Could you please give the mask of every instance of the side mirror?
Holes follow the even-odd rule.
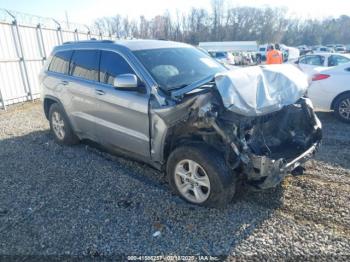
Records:
[[[138,80],[136,75],[134,74],[123,74],[116,76],[114,80],[113,86],[119,89],[124,90],[132,90],[136,91],[138,88]]]

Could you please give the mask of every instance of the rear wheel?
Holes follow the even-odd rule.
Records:
[[[337,99],[334,104],[334,111],[337,118],[342,121],[348,123],[350,123],[350,94],[345,94],[343,95],[342,95],[338,98]]]
[[[55,139],[59,144],[63,144],[70,145],[77,144],[79,141],[78,137],[75,135],[71,127],[67,117],[64,111],[59,104],[55,103],[50,106],[49,115],[50,128],[53,134]]]
[[[231,201],[235,193],[236,185],[236,177],[227,166],[223,156],[215,150],[203,144],[197,144],[195,145],[179,147],[173,151],[169,157],[167,165],[167,174],[169,183],[173,190],[184,199],[191,203],[211,207],[224,207]]]

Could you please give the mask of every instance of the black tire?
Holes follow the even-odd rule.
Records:
[[[62,108],[58,103],[55,103],[50,106],[49,113],[49,118],[50,128],[56,142],[60,144],[67,145],[73,145],[79,143],[79,140],[72,129],[69,121],[64,110]],[[53,121],[54,123],[53,116],[57,114],[59,114],[60,117],[63,122],[63,126],[64,134],[61,138],[54,129],[54,126]]]
[[[348,105],[350,109],[350,93],[348,93],[340,96],[335,100],[334,105],[334,111],[336,118],[343,122],[348,123],[350,123],[350,113],[347,118],[346,116],[342,115],[341,110],[343,109],[344,103],[348,104]]]
[[[222,208],[226,206],[233,198],[236,191],[236,185],[237,177],[227,166],[222,154],[214,149],[204,144],[199,143],[197,144],[182,146],[175,149],[170,155],[167,162],[167,177],[172,190],[188,202],[207,207]],[[203,203],[194,202],[186,198],[179,190],[175,181],[175,169],[178,164],[187,159],[194,161],[200,165],[204,170],[209,178],[210,184],[210,190],[208,198]]]

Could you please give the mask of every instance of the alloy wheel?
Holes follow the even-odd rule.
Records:
[[[205,202],[208,198],[210,193],[210,181],[208,176],[206,172],[203,167],[193,160],[186,159],[181,161],[176,165],[174,174],[175,178],[175,183],[178,190],[182,196],[191,202],[196,203],[201,203]]]
[[[65,136],[65,128],[64,121],[60,113],[58,112],[53,112],[52,115],[52,127],[55,134],[60,140],[63,140]]]
[[[350,120],[350,98],[349,98],[342,100],[339,105],[339,115],[342,117],[347,120]]]

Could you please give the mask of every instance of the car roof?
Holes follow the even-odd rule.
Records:
[[[183,43],[171,41],[155,40],[118,40],[114,41],[110,40],[85,40],[87,41],[67,42],[62,45],[69,45],[70,47],[74,47],[78,48],[86,46],[88,44],[89,46],[94,45],[99,46],[104,45],[110,45],[126,47],[132,51],[143,50],[153,49],[170,48],[178,48],[191,47],[190,45]]]
[[[348,54],[338,53],[322,52],[315,52],[313,53],[312,53],[304,55],[305,56],[317,55],[326,56],[335,55],[344,56],[350,58],[350,55]]]

